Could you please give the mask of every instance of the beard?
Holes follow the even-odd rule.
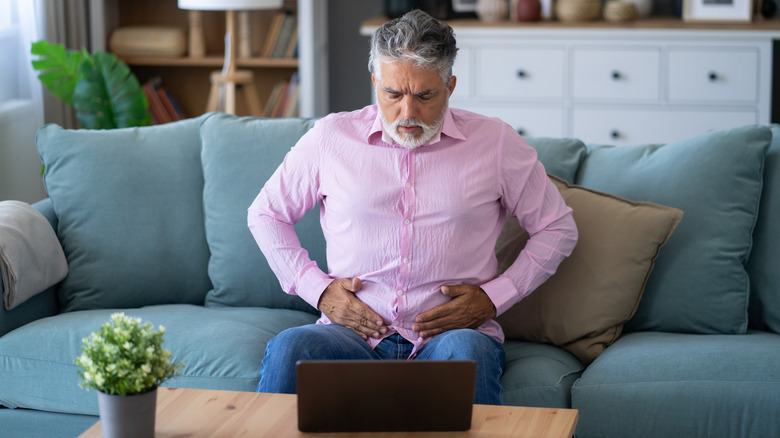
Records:
[[[445,114],[448,108],[448,104],[445,104],[436,121],[431,124],[426,124],[419,120],[415,119],[399,119],[392,123],[387,121],[380,107],[378,107],[380,117],[383,129],[388,135],[400,145],[409,149],[413,149],[422,145],[429,141],[440,132],[443,122]],[[422,132],[416,135],[409,133],[399,133],[398,126],[417,126],[421,128]]]

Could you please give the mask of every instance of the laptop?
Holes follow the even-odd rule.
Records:
[[[303,432],[374,432],[397,431],[465,431],[471,427],[476,368],[475,361],[433,360],[319,360],[296,362],[298,418],[298,429]]]

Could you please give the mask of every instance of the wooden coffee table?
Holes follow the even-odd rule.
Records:
[[[168,437],[297,437],[323,436],[344,437],[425,437],[429,436],[468,437],[486,436],[497,437],[572,438],[578,418],[578,410],[503,406],[475,405],[472,416],[472,429],[462,432],[444,432],[332,433],[313,434],[300,432],[297,428],[297,408],[296,395],[174,388],[160,388],[158,392],[155,436],[159,438]],[[82,438],[101,437],[100,421],[81,435]]]

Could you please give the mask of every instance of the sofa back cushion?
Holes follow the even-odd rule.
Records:
[[[68,261],[69,273],[61,284],[59,295],[63,311],[105,308],[135,307],[167,303],[202,303],[211,286],[206,271],[209,253],[204,231],[202,197],[203,179],[200,161],[200,145],[198,128],[202,119],[197,118],[164,125],[110,130],[67,130],[55,125],[46,125],[38,131],[36,142],[41,160],[45,166],[44,183],[58,220],[57,233]]]
[[[771,140],[770,128],[763,126],[750,126],[730,130],[710,133],[672,144],[616,147],[594,145],[580,167],[577,184],[630,199],[675,207],[684,211],[684,218],[657,260],[636,314],[625,326],[626,331],[648,330],[697,333],[742,333],[746,332],[749,284],[745,265],[751,250],[752,237],[761,195],[764,157]]]
[[[202,156],[205,184],[203,198],[207,241],[211,252],[208,270],[214,288],[206,296],[206,306],[243,306],[288,308],[317,312],[299,297],[286,295],[281,289],[279,282],[257,245],[247,226],[247,209],[288,152],[301,136],[313,126],[315,120],[297,119],[264,119],[215,114],[205,120],[201,129],[203,145]],[[295,227],[302,245],[322,269],[326,270],[325,240],[319,224],[319,209],[315,208],[307,213]]]
[[[772,144],[766,155],[764,171],[764,182],[758,219],[753,236],[753,246],[748,265],[751,286],[750,303],[751,328],[768,329],[776,333],[780,333],[780,270],[777,265],[780,255],[780,125],[772,124],[771,129],[773,135]]]
[[[564,180],[569,183],[573,183],[580,165],[587,153],[587,147],[582,141],[575,139],[564,139],[544,137],[532,137],[527,139],[529,145],[537,151],[538,159],[544,166],[548,174],[554,175]]]

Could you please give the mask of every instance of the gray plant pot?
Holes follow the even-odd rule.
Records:
[[[98,401],[102,434],[104,438],[154,438],[157,388],[150,391],[140,394],[121,396],[107,394],[98,391]]]

